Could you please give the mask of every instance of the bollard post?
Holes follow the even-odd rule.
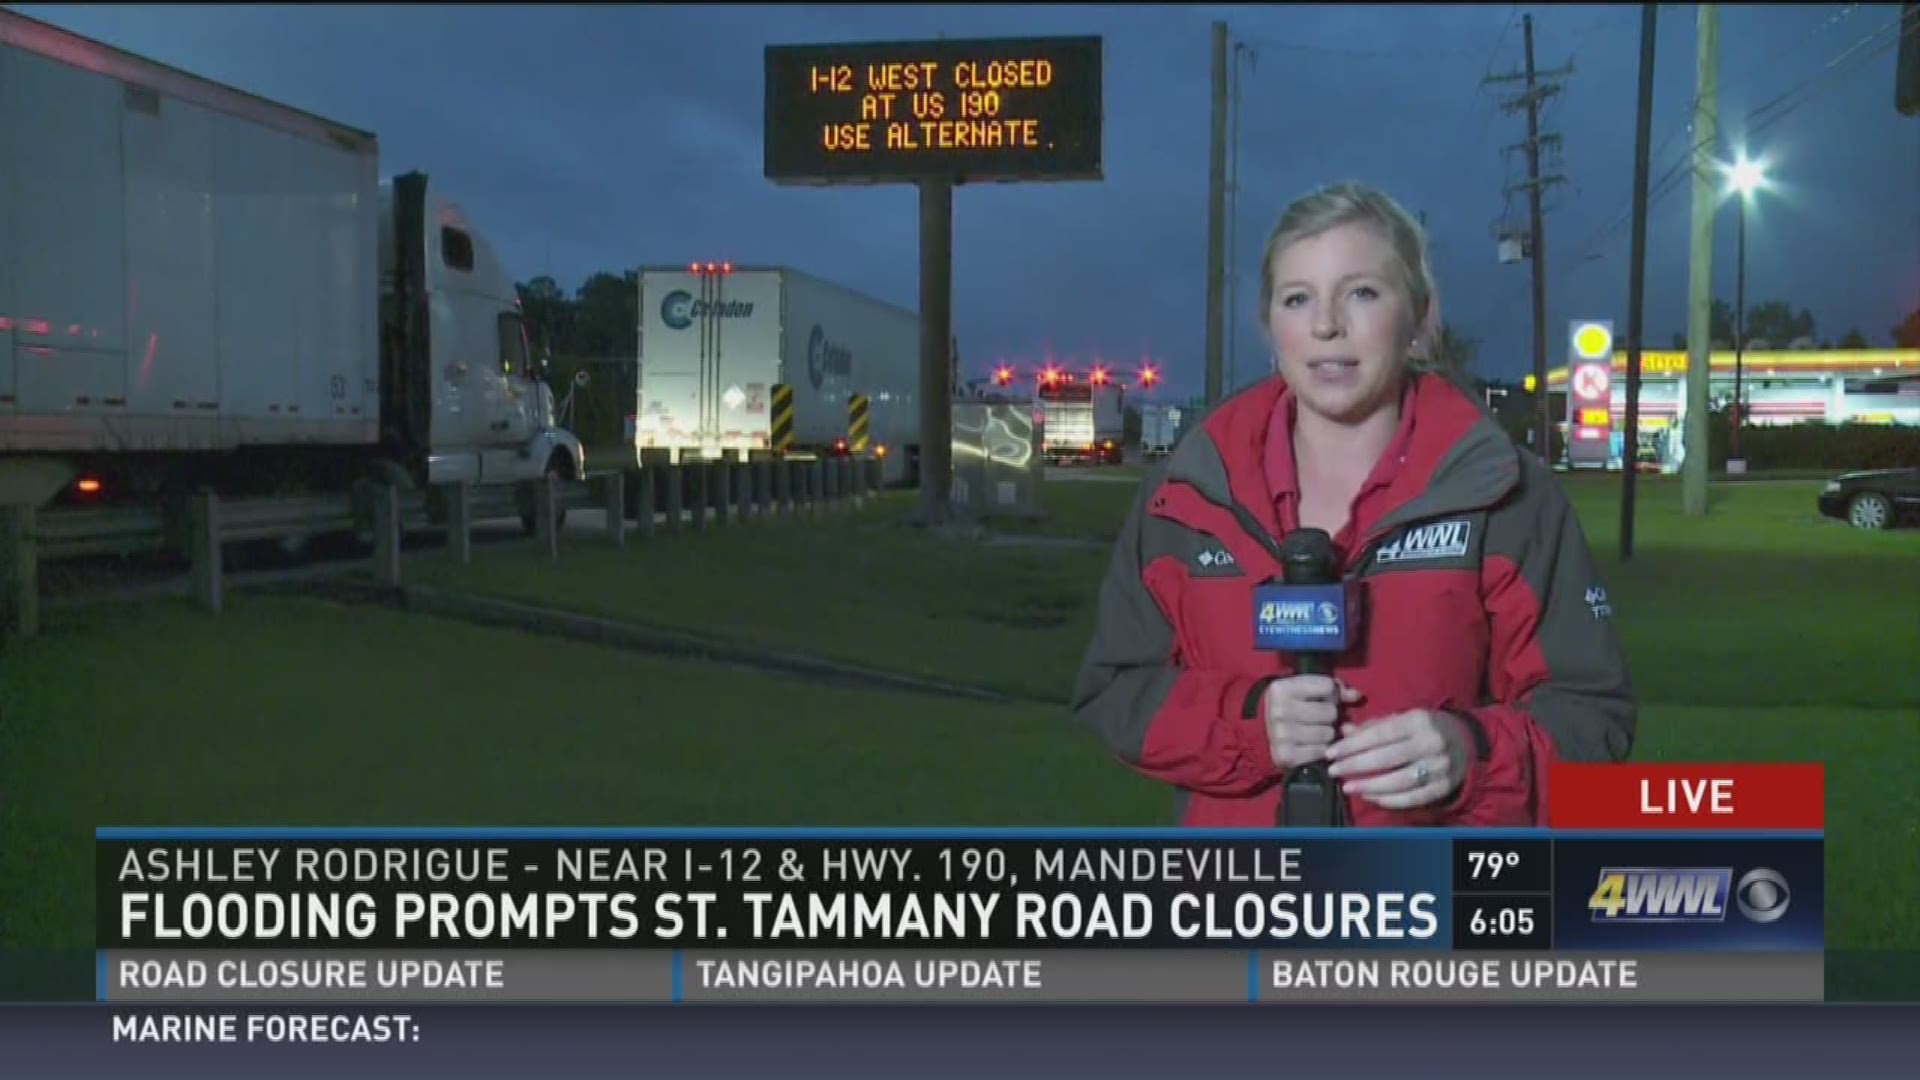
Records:
[[[38,633],[38,597],[35,510],[31,505],[9,505],[0,508],[0,573],[5,579],[0,587],[0,636],[21,640],[31,639]]]
[[[822,509],[822,497],[824,486],[824,462],[818,457],[807,463],[807,492],[806,505],[809,518],[817,515]]]
[[[555,477],[548,476],[537,482],[536,495],[536,532],[542,549],[550,560],[557,560],[559,553],[559,524],[558,517],[559,483]]]
[[[455,561],[461,564],[471,563],[472,553],[472,512],[470,484],[463,480],[442,485],[447,510],[447,541],[450,552]]]
[[[670,463],[664,466],[663,479],[666,485],[665,498],[665,526],[668,533],[679,533],[683,527],[682,517],[685,491],[685,469],[681,463]]]
[[[627,529],[625,508],[626,496],[626,472],[616,471],[602,477],[607,532],[608,538],[616,548],[624,547]]]
[[[643,465],[632,474],[632,479],[629,483],[630,493],[635,501],[635,523],[638,534],[643,540],[652,536],[655,530],[656,479],[661,470],[658,465]]]
[[[401,583],[401,565],[402,533],[399,506],[399,489],[391,484],[382,484],[377,487],[373,503],[375,542],[374,569],[377,580],[386,586],[398,587]]]
[[[743,458],[732,463],[730,467],[734,475],[736,502],[735,510],[737,519],[744,525],[754,516],[753,512],[757,503],[757,496],[752,465],[747,459]]]
[[[220,537],[220,514],[217,496],[210,490],[195,493],[191,507],[190,558],[193,596],[199,606],[217,616],[223,609],[222,555]]]

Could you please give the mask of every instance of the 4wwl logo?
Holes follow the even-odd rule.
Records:
[[[1735,886],[1730,868],[1604,868],[1587,904],[1594,922],[1667,923],[1717,923],[1725,920],[1730,899],[1754,923],[1770,923],[1784,916],[1790,902],[1790,891],[1782,874],[1767,868],[1755,868],[1742,875]]]
[[[1430,559],[1458,558],[1467,555],[1472,525],[1467,520],[1438,523],[1410,529],[1377,551],[1376,562],[1388,563]]]

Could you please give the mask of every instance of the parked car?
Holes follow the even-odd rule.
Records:
[[[1846,521],[1856,527],[1866,529],[1887,529],[1903,521],[1910,522],[1920,517],[1920,468],[1902,468],[1849,473],[1838,476],[1827,483],[1818,498],[1819,511],[1826,516]]]

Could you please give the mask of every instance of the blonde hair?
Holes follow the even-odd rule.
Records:
[[[1355,182],[1343,182],[1318,189],[1293,201],[1282,214],[1266,244],[1261,267],[1260,324],[1268,330],[1274,290],[1274,267],[1278,255],[1294,244],[1348,224],[1362,224],[1374,229],[1387,241],[1399,260],[1417,334],[1414,347],[1408,354],[1409,367],[1415,371],[1431,371],[1455,377],[1450,358],[1444,354],[1435,285],[1428,258],[1428,243],[1424,227],[1395,200],[1377,189]]]

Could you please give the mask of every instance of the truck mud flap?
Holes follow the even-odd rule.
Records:
[[[398,176],[392,181],[393,219],[393,280],[381,296],[380,419],[383,449],[412,473],[424,477],[430,437],[433,378],[431,369],[430,326],[426,281],[427,175],[416,172]]]

